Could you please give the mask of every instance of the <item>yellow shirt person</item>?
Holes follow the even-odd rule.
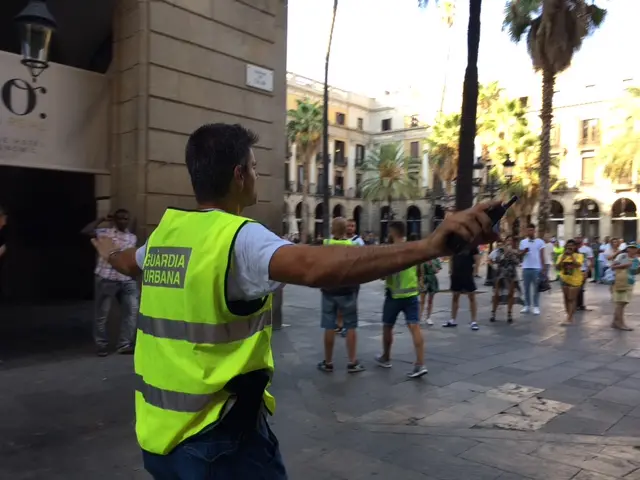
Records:
[[[583,273],[581,270],[581,266],[584,262],[584,255],[579,253],[563,253],[558,259],[556,263],[561,281],[565,284],[572,287],[581,287],[583,280]]]

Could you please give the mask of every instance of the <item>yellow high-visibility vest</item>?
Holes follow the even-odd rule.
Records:
[[[392,298],[396,299],[399,298],[406,298],[418,295],[418,284],[417,267],[410,267],[410,268],[386,277],[386,286],[389,290]]]
[[[169,208],[148,241],[144,263],[140,312],[135,353],[136,393],[136,431],[139,444],[144,450],[157,454],[166,454],[183,441],[196,434],[219,419],[231,394],[225,390],[225,385],[236,376],[258,370],[266,370],[271,377],[274,367],[271,346],[272,320],[271,315],[272,295],[250,302],[230,302],[226,295],[228,274],[231,267],[232,251],[238,231],[251,220],[219,211],[183,211]],[[266,406],[271,413],[275,408],[275,399],[265,391],[263,397]]]

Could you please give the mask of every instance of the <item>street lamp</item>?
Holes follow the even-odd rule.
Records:
[[[509,154],[506,154],[506,159],[503,163],[503,168],[504,176],[507,181],[507,183],[510,183],[513,177],[513,169],[515,166],[515,161],[512,161]]]
[[[51,38],[53,33],[57,27],[57,22],[47,7],[44,0],[31,0],[22,12],[15,17],[15,21],[21,26],[21,48],[22,58],[21,63],[28,68],[34,80],[49,66],[48,60]]]

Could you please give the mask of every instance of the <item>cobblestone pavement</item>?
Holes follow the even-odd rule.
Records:
[[[334,374],[327,374],[314,369],[322,354],[318,291],[288,286],[285,292],[285,328],[273,335],[277,369],[272,390],[278,401],[278,411],[273,421],[292,480],[428,479],[455,480],[514,479],[640,480],[640,326],[637,299],[629,308],[629,324],[639,327],[637,331],[626,333],[609,328],[611,309],[607,287],[590,284],[586,297],[592,310],[581,314],[576,326],[560,327],[562,305],[558,287],[542,297],[542,316],[515,315],[515,323],[509,326],[500,315],[496,324],[488,324],[489,292],[479,294],[481,329],[476,333],[467,328],[468,313],[463,299],[458,329],[442,329],[437,323],[448,318],[449,293],[442,293],[436,297],[436,326],[426,329],[428,375],[416,381],[405,378],[413,357],[411,339],[399,321],[393,348],[393,369],[378,369],[371,359],[380,350],[382,285],[376,282],[363,286],[360,297],[359,355],[368,370],[356,375],[347,375],[344,346],[337,343]],[[0,478],[17,480],[146,479],[133,433],[132,358],[115,356],[102,359],[81,352],[42,361],[6,361],[0,368]]]

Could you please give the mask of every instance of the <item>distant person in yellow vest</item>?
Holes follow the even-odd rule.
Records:
[[[334,367],[332,362],[338,316],[341,315],[343,328],[346,333],[347,352],[349,360],[347,367],[347,373],[357,373],[365,370],[364,366],[357,360],[356,351],[356,331],[358,322],[357,301],[357,286],[340,286],[342,287],[322,288],[321,326],[324,330],[324,352],[325,358],[318,365],[319,369],[326,372],[333,372]],[[343,217],[333,218],[331,230],[332,238],[323,240],[324,245],[337,245],[356,246],[347,236],[347,222]]]
[[[141,249],[120,249],[106,236],[91,240],[102,258],[122,273],[131,276],[142,274],[142,289],[135,355],[136,436],[143,451],[144,466],[156,480],[221,480],[256,479],[283,480],[287,478],[277,442],[265,419],[275,410],[275,400],[266,390],[275,371],[271,347],[272,293],[288,283],[320,288],[357,285],[394,274],[447,253],[446,239],[454,233],[470,244],[496,240],[485,210],[499,202],[481,204],[449,216],[433,234],[421,241],[363,248],[338,245],[325,246],[293,245],[251,219],[240,216],[244,208],[256,203],[257,162],[252,147],[258,143],[257,135],[239,125],[214,124],[201,126],[189,137],[186,149],[186,163],[198,206],[196,211],[168,208],[154,231]]]
[[[378,365],[384,368],[391,368],[390,353],[393,337],[393,329],[400,313],[404,314],[406,323],[412,337],[415,350],[416,360],[412,370],[407,375],[411,378],[418,378],[429,372],[424,365],[424,341],[420,328],[419,305],[418,270],[418,266],[413,266],[392,275],[387,276],[385,280],[386,284],[385,295],[382,318],[383,328],[383,353],[375,358]],[[389,242],[395,245],[406,243],[406,232],[404,223],[395,221],[389,227]]]

